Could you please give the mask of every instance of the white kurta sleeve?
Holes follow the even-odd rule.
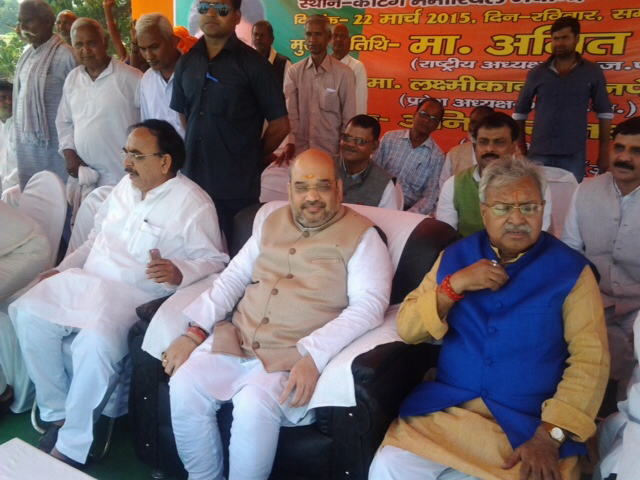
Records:
[[[347,289],[349,305],[338,317],[298,341],[297,346],[301,356],[310,353],[320,373],[331,359],[345,347],[368,331],[381,324],[388,305],[393,275],[393,269],[386,246],[375,229],[371,227],[363,236],[359,245],[347,266]]]
[[[245,244],[238,254],[232,260],[229,265],[214,282],[211,288],[203,293],[190,305],[184,310],[184,314],[192,321],[196,323],[209,332],[211,332],[215,323],[225,318],[234,308],[245,292],[247,286],[251,281],[252,271],[259,254],[259,234],[254,234]]]
[[[58,133],[59,147],[59,152],[62,156],[65,149],[69,149],[76,150],[74,139],[74,127],[72,114],[69,99],[70,91],[73,89],[71,84],[74,76],[69,75],[66,80],[63,89],[63,94],[58,108],[55,125]]]
[[[188,259],[170,259],[182,274],[183,278],[179,288],[187,286],[211,274],[222,271],[230,259],[223,251],[221,236],[219,228],[217,215],[212,205],[203,209],[191,218],[185,227],[183,234],[185,241],[184,249]]]
[[[444,183],[441,189],[436,211],[436,219],[447,223],[457,231],[459,220],[457,209],[456,211],[453,200],[454,194],[454,177],[449,177]]]
[[[569,209],[565,218],[565,221],[563,226],[562,241],[570,247],[582,253],[584,252],[584,242],[581,236],[578,223],[578,218],[576,204],[579,187],[575,191],[573,195]]]

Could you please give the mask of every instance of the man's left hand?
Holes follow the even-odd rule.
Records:
[[[609,154],[608,149],[600,148],[598,156],[597,163],[599,174],[603,174],[607,172],[609,167]]]
[[[314,392],[319,376],[319,372],[312,357],[308,353],[298,361],[291,370],[288,382],[279,400],[279,404],[283,404],[295,388],[295,393],[290,403],[292,407],[304,406],[308,404]]]
[[[157,283],[166,283],[177,286],[181,284],[183,279],[183,276],[179,269],[169,260],[165,259],[151,260],[147,265],[146,273],[148,278],[153,280]]]
[[[551,438],[548,432],[540,425],[531,439],[516,449],[514,451],[501,467],[504,469],[511,469],[520,461],[522,462],[520,473],[519,480],[561,480],[558,449],[560,444]]]

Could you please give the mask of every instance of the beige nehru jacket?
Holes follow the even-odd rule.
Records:
[[[214,328],[213,352],[245,357],[258,357],[268,372],[290,370],[300,357],[296,344],[301,339],[336,318],[348,306],[347,285],[347,264],[356,250],[363,235],[372,225],[371,221],[346,207],[342,207],[333,219],[323,226],[313,229],[304,229],[294,221],[290,205],[274,211],[265,221],[260,242],[260,254],[253,269],[251,282],[230,321],[217,322]]]

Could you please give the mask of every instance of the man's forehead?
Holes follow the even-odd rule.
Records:
[[[143,127],[140,127],[133,130],[129,135],[127,139],[127,148],[132,149],[155,148],[157,145],[157,139],[148,129]]]
[[[166,39],[162,34],[159,27],[154,25],[147,28],[141,32],[138,36],[138,45],[145,47],[148,45],[158,43],[163,43]]]
[[[640,134],[632,135],[617,134],[613,140],[613,144],[617,144],[635,146],[640,146]]]
[[[361,138],[367,139],[373,137],[373,128],[366,128],[362,127],[349,123],[346,128],[344,132],[353,136],[354,135]]]
[[[429,114],[438,115],[442,112],[442,107],[436,103],[432,101],[426,101],[419,109],[418,111],[425,111],[429,113]]]
[[[503,126],[498,128],[492,128],[480,127],[477,132],[477,138],[503,138],[511,139],[511,132],[508,126]]]
[[[502,187],[489,186],[487,189],[487,204],[495,203],[518,204],[535,202],[537,203],[543,199],[536,181],[531,177],[527,177]]]

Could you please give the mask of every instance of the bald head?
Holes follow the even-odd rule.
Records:
[[[333,27],[331,43],[333,53],[332,54],[334,57],[340,60],[350,53],[350,36],[348,28],[343,24],[338,24]]]
[[[68,10],[64,10],[58,13],[55,24],[58,34],[64,39],[67,44],[71,44],[70,34],[72,23],[78,18],[72,11]]]
[[[297,222],[304,227],[310,228],[322,226],[333,218],[340,209],[342,200],[342,182],[337,177],[337,170],[333,158],[327,153],[321,150],[311,149],[303,152],[297,156],[290,170],[289,198],[293,215]]]

